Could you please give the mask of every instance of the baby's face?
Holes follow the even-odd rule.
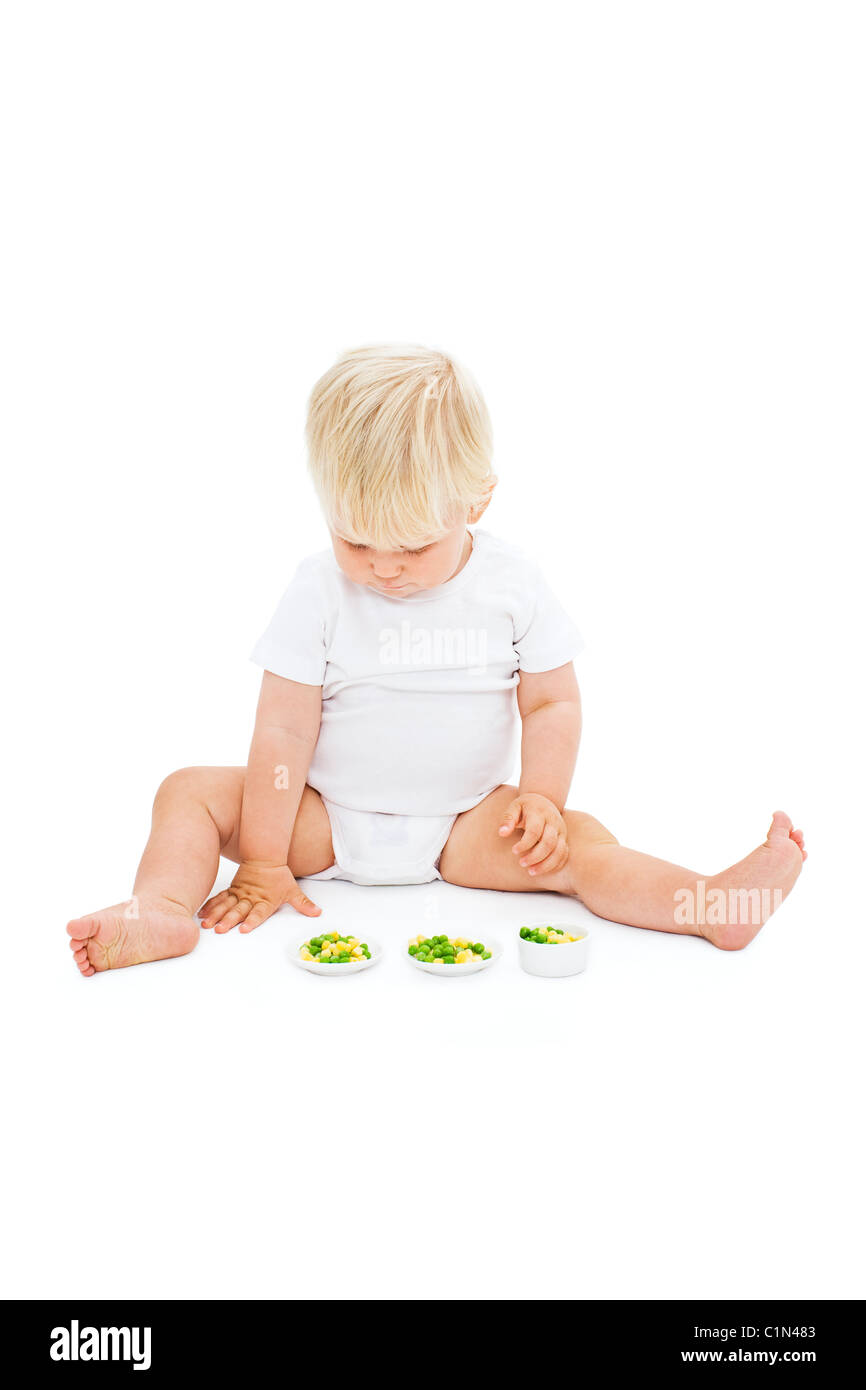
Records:
[[[461,520],[445,533],[432,538],[424,546],[385,551],[353,543],[341,537],[338,531],[331,530],[332,541],[336,558],[341,570],[352,582],[369,587],[377,592],[402,597],[444,584],[462,568],[471,553],[472,543],[465,521]]]

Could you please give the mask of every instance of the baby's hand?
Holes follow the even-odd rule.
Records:
[[[513,800],[499,829],[500,836],[506,837],[522,826],[525,833],[513,847],[513,852],[532,877],[560,869],[567,861],[569,852],[564,819],[555,804],[542,794],[524,793]]]
[[[225,933],[237,925],[242,933],[252,931],[288,901],[301,915],[318,916],[322,910],[303,893],[287,866],[248,861],[239,866],[230,888],[219,893],[206,902],[200,914],[203,927],[214,927],[217,933]]]

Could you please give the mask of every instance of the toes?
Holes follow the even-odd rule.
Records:
[[[74,919],[67,923],[66,929],[71,938],[85,940],[94,935],[98,929],[98,924],[92,919],[82,918],[84,919]]]
[[[774,837],[780,837],[789,838],[790,834],[793,829],[793,823],[788,815],[784,812],[780,811],[773,812],[772,822],[768,834],[768,841]]]

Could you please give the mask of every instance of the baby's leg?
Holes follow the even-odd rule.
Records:
[[[200,928],[194,916],[213,886],[221,855],[238,862],[237,840],[245,773],[245,768],[197,767],[174,771],[159,787],[154,804],[151,834],[141,861],[130,900],[72,921],[67,926],[76,963],[83,974],[186,954],[197,944]],[[297,876],[317,872],[333,863],[327,815],[317,793],[306,787],[298,811],[288,863]]]
[[[465,886],[511,891],[552,891],[579,898],[594,914],[618,922],[669,932],[703,936],[722,949],[733,950],[746,946],[793,886],[805,857],[801,834],[783,813],[775,813],[767,841],[744,860],[721,873],[707,876],[621,846],[607,829],[586,813],[565,810],[570,854],[565,867],[555,873],[531,878],[511,850],[523,831],[502,840],[497,831],[516,789],[506,786],[499,788],[476,807],[458,817],[440,860],[439,870],[445,880]]]

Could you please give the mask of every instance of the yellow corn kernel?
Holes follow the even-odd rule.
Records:
[[[464,949],[471,944],[467,938],[463,937],[456,937],[453,941],[454,946],[459,948]]]
[[[308,961],[313,959],[311,952],[305,947],[301,949],[300,955],[301,959]]]
[[[363,958],[364,954],[359,944],[352,949],[351,953],[353,957],[359,958]]]
[[[455,960],[457,964],[463,964],[474,959],[472,952],[466,949],[461,949],[456,955]]]

